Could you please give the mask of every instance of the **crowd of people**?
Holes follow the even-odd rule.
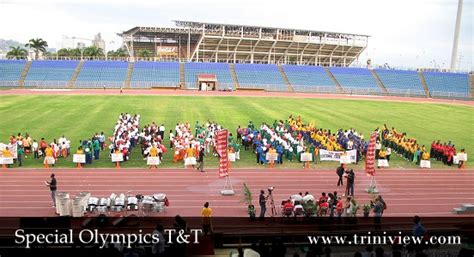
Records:
[[[140,115],[136,114],[132,116],[128,113],[120,113],[119,117],[113,130],[113,135],[109,138],[110,142],[109,149],[110,153],[121,154],[123,155],[123,161],[129,160],[130,154],[132,149],[137,145],[139,134]]]

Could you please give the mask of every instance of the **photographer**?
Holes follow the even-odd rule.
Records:
[[[354,190],[355,174],[352,169],[351,169],[346,172],[345,176],[347,179],[347,183],[346,190],[345,194],[348,196],[353,196],[354,194]]]
[[[266,209],[266,202],[265,191],[261,189],[259,199],[259,204],[261,209],[259,218],[260,220],[264,220]]]

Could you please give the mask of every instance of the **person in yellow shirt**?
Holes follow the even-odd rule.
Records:
[[[202,225],[204,234],[207,235],[208,233],[212,233],[212,223],[211,219],[212,215],[212,210],[209,206],[209,202],[206,202],[201,212],[203,218],[203,222]]]
[[[276,152],[277,154],[276,149],[274,149],[271,145],[270,148],[268,151],[269,154],[276,154]],[[275,161],[276,160],[269,160],[269,165],[270,167],[274,167]]]
[[[423,152],[422,156],[422,160],[429,160],[430,158],[430,154],[429,153],[425,151],[426,152]]]
[[[82,146],[81,146],[77,149],[76,154],[84,154],[84,152],[82,148]]]
[[[186,153],[186,159],[188,159],[191,163],[195,163],[195,150],[192,146],[191,143],[188,148],[187,147],[185,151]],[[192,166],[193,169],[195,166],[195,164],[192,164],[187,166]],[[194,158],[194,162],[192,161]],[[186,163],[186,160],[185,161]]]
[[[8,147],[6,147],[2,152],[2,157],[5,158],[11,158],[13,157],[11,153],[12,152],[10,152]]]
[[[49,144],[45,150],[45,154],[44,165],[45,168],[49,168],[49,164],[53,164],[53,166],[55,161],[54,156],[54,151],[51,147]]]
[[[157,157],[158,155],[158,150],[156,146],[154,145],[153,145],[150,150],[150,157]]]
[[[379,153],[378,159],[386,159],[386,153],[385,149],[381,149]]]

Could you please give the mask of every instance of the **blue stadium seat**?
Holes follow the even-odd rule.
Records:
[[[240,87],[245,88],[264,89],[268,91],[287,91],[288,88],[283,79],[278,69],[277,65],[271,64],[235,64],[235,69]]]
[[[418,75],[418,72],[414,71],[395,70],[381,69],[375,69],[377,74],[389,93],[398,94],[423,95],[425,95],[425,92]]]
[[[381,93],[381,91],[375,80],[373,76],[369,70],[365,68],[357,68],[335,67],[328,68],[345,91],[353,92],[358,93]]]
[[[33,61],[25,80],[25,86],[36,86],[59,87],[66,87],[71,79],[77,66],[80,61],[70,61],[58,60],[56,61]]]
[[[230,72],[229,63],[185,63],[185,82],[186,88],[190,88],[195,89],[198,87],[198,74],[216,74],[217,78],[220,88],[229,88],[229,87],[233,88],[233,81]]]
[[[178,87],[180,78],[180,67],[178,62],[158,62],[140,61],[135,63],[131,79],[131,88],[140,88],[163,87]]]
[[[11,87],[18,86],[18,82],[21,76],[23,70],[25,66],[26,62],[25,60],[0,60],[0,87]]]
[[[452,73],[430,72],[423,72],[425,79],[427,85],[429,89],[432,96],[451,97],[469,97],[469,78],[467,73]]]
[[[304,92],[336,92],[336,88],[332,79],[328,76],[323,67],[317,66],[309,66],[303,65],[299,66],[291,65],[283,65],[284,70],[287,76],[290,83],[295,91]]]
[[[122,61],[86,61],[83,66],[79,74],[76,82],[74,87],[91,88],[102,88],[104,85],[108,88],[119,88],[123,86],[126,79],[128,66],[128,62]]]

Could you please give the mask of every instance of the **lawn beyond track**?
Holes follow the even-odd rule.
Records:
[[[465,148],[468,153],[474,153],[473,133],[473,107],[458,105],[360,100],[312,99],[249,97],[158,96],[91,95],[1,95],[0,100],[0,142],[6,142],[9,135],[28,132],[33,138],[38,140],[44,136],[48,142],[63,135],[72,140],[72,148],[76,149],[80,139],[90,138],[94,133],[103,131],[109,136],[120,112],[139,113],[142,117],[142,124],[147,124],[153,121],[165,124],[167,130],[174,127],[176,123],[189,121],[193,126],[197,119],[202,123],[208,120],[215,121],[234,132],[238,125],[246,126],[250,119],[257,124],[264,122],[272,123],[276,119],[286,119],[290,114],[301,115],[305,122],[314,121],[317,127],[327,128],[333,131],[339,128],[355,128],[366,135],[376,127],[380,127],[385,123],[407,133],[408,137],[416,137],[420,143],[429,147],[432,140],[439,139],[443,141],[452,140],[458,149]],[[233,166],[239,167],[256,167],[254,154],[250,152],[242,152],[240,161]],[[145,167],[145,163],[139,155],[136,149],[126,167]],[[390,166],[396,168],[415,168],[412,164],[395,157]],[[112,167],[110,160],[103,155],[101,160],[93,163],[93,167]],[[171,155],[168,153],[162,166],[179,168],[183,165],[170,163]],[[38,167],[42,163],[29,157],[25,162],[25,167]],[[58,161],[58,167],[72,167],[71,159]],[[285,163],[283,168],[295,168],[301,165],[294,163]],[[324,163],[317,168],[335,167],[336,163]],[[216,167],[217,160],[210,157],[210,166]],[[437,163],[433,163],[435,168],[443,168]],[[168,139],[166,135],[165,145],[168,145]]]

